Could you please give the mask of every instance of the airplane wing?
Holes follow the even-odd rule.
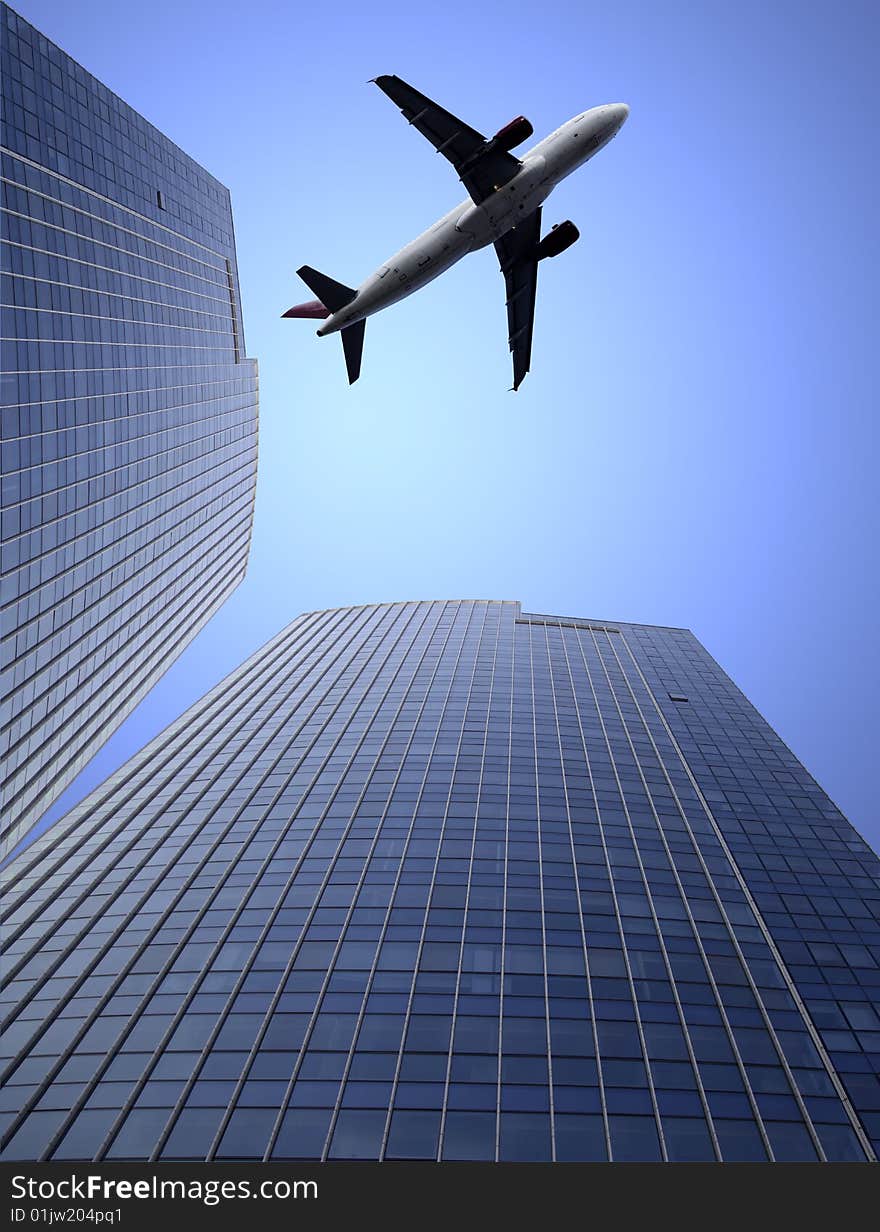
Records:
[[[452,163],[467,191],[475,203],[479,204],[515,176],[522,166],[521,162],[508,152],[493,147],[491,141],[394,75],[384,75],[373,79],[382,91],[396,103],[410,123],[429,140],[436,150]]]
[[[509,343],[513,358],[514,380],[513,389],[517,390],[529,369],[536,298],[538,262],[536,252],[540,240],[541,218],[540,207],[494,243],[506,285]]]

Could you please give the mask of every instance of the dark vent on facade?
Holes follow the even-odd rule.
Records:
[[[670,699],[676,702],[688,702],[689,700],[688,696],[681,693],[669,691],[668,695]]]
[[[563,620],[544,619],[539,617],[520,617],[514,623],[549,627],[572,628],[596,632],[620,634],[620,629],[608,626],[583,622]]]
[[[226,269],[232,321],[234,353],[234,358],[236,363],[240,362],[241,355],[240,350],[240,339],[234,281],[231,262],[227,257],[226,262]]]
[[[157,205],[159,209],[165,210],[165,205],[164,196],[161,190],[157,190],[156,195],[156,199]]]

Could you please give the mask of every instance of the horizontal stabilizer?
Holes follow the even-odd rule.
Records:
[[[326,319],[330,314],[330,310],[319,300],[313,300],[294,306],[282,314],[283,318],[320,319]]]
[[[344,352],[349,382],[350,385],[357,380],[360,374],[366,320],[362,319],[341,330]]]
[[[330,313],[335,313],[348,304],[356,297],[356,290],[337,282],[309,266],[302,266],[296,272],[323,305],[328,309]]]

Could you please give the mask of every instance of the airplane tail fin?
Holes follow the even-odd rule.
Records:
[[[318,299],[292,307],[282,315],[286,318],[301,318],[324,319],[344,308],[356,297],[357,291],[334,280],[309,266],[302,266],[296,272]],[[360,374],[365,328],[365,318],[341,329],[341,334],[349,383],[354,383]]]
[[[352,301],[357,294],[356,290],[337,282],[311,267],[304,265],[297,270],[298,275],[318,299],[331,313],[335,313]]]
[[[360,374],[366,320],[362,319],[341,330],[341,336],[343,345],[349,384],[355,383]]]

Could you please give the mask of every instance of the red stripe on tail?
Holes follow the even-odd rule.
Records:
[[[294,306],[282,314],[283,318],[325,319],[331,315],[329,311],[321,301],[317,300],[313,300]]]

